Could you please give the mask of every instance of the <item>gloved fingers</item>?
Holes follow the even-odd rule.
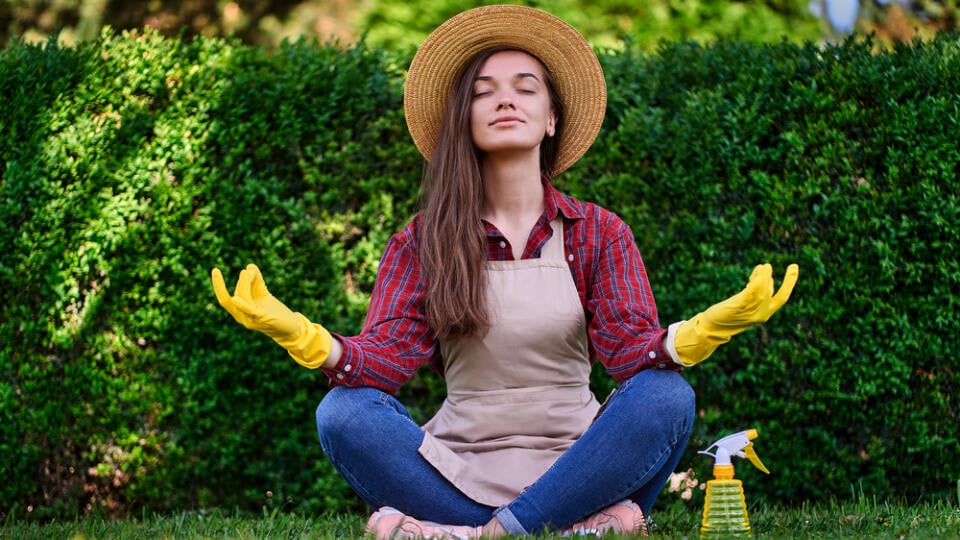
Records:
[[[211,272],[211,278],[215,294],[221,306],[232,315],[235,320],[244,326],[248,326],[249,322],[248,307],[247,303],[243,301],[237,296],[231,296],[227,289],[222,275],[218,268],[214,268]]]
[[[771,300],[774,311],[783,306],[788,300],[798,280],[799,268],[797,264],[793,263],[787,267],[784,279],[778,291]]]
[[[752,273],[748,285],[749,286],[755,287],[758,292],[763,291],[769,291],[767,297],[772,296],[773,292],[772,264],[768,263],[756,265]]]
[[[246,272],[249,279],[249,283],[250,297],[254,299],[260,298],[270,294],[260,270],[255,264],[248,264],[244,271]]]
[[[257,300],[263,298],[268,293],[259,270],[255,265],[249,264],[245,269],[241,270],[234,295],[231,299],[235,309],[247,317],[255,320],[263,315],[257,304]]]
[[[254,300],[252,292],[252,285],[255,275],[250,269],[252,265],[248,265],[247,267],[240,271],[237,283],[233,294],[234,298],[243,298],[251,302]]]
[[[211,272],[211,279],[214,291],[220,305],[229,311],[231,309],[232,299],[226,287],[221,271],[217,268],[213,268]]]
[[[772,265],[768,263],[755,266],[751,274],[748,282],[745,288],[738,296],[740,299],[738,303],[738,307],[745,312],[751,312],[761,308],[773,295]]]
[[[752,271],[749,281],[752,282],[756,280],[760,280],[765,279],[772,276],[772,265],[769,263],[765,263],[756,265]]]
[[[262,311],[257,308],[255,304],[242,296],[237,295],[231,299],[233,308],[231,312],[239,319],[244,318],[242,322],[245,326],[249,323],[245,321],[255,320],[262,317]]]

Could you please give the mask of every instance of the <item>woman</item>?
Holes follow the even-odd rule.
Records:
[[[612,212],[559,193],[549,181],[577,161],[592,143],[604,118],[606,93],[602,71],[593,50],[576,30],[543,11],[517,6],[488,6],[460,13],[433,31],[415,55],[405,85],[405,110],[411,135],[427,161],[424,210],[386,244],[362,334],[336,337],[272,297],[255,265],[243,270],[231,297],[217,268],[211,274],[219,302],[244,326],[270,334],[299,364],[326,372],[333,386],[317,409],[318,434],[326,455],[360,497],[374,510],[367,529],[378,537],[463,537],[537,534],[545,531],[645,533],[647,514],[687,445],[694,417],[694,393],[678,371],[704,359],[732,336],[768,318],[787,301],[798,275],[794,264],[774,296],[771,265],[757,266],[745,290],[689,320],[661,328],[643,264],[629,228]],[[426,363],[444,375],[448,394],[437,415],[418,427],[392,394]],[[602,408],[588,387],[591,364],[599,360],[620,384]]]

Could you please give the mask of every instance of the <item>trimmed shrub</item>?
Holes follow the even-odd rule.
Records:
[[[0,54],[0,277],[0,374],[1,513],[42,517],[215,507],[259,511],[263,506],[303,512],[359,510],[362,506],[327,462],[316,440],[312,415],[327,386],[324,376],[298,367],[270,339],[242,329],[219,307],[209,284],[209,270],[219,266],[230,281],[247,262],[259,264],[274,295],[335,331],[347,334],[359,331],[383,245],[416,211],[421,161],[403,125],[402,79],[410,57],[360,45],[344,49],[299,40],[271,52],[220,39],[173,40],[155,34],[105,32],[99,40],[69,48],[11,43]],[[801,278],[791,300],[770,322],[739,336],[702,365],[684,372],[698,391],[700,415],[684,467],[709,475],[709,462],[694,452],[729,432],[752,427],[761,431],[755,446],[774,475],[762,478],[741,464],[752,496],[785,502],[849,494],[851,486],[882,496],[922,497],[951,493],[959,474],[958,453],[958,266],[958,41],[944,36],[882,53],[854,40],[837,46],[665,43],[654,55],[628,49],[601,53],[610,93],[607,121],[590,154],[555,182],[570,194],[608,206],[632,225],[658,300],[662,324],[685,318],[741,290],[754,263],[801,264]],[[443,397],[443,382],[426,369],[400,392],[418,420],[428,419]],[[593,380],[601,399],[613,384],[598,368]]]
[[[781,275],[789,262],[800,263],[800,279],[789,303],[770,322],[733,339],[703,364],[685,372],[697,391],[700,414],[689,456],[702,479],[710,478],[710,459],[691,454],[725,434],[755,426],[761,434],[755,445],[773,474],[767,478],[745,463],[736,470],[750,481],[750,494],[780,502],[848,495],[852,490],[910,499],[948,495],[958,476],[960,371],[954,353],[958,348],[960,268],[955,252],[960,240],[960,100],[960,45],[955,37],[943,37],[876,54],[869,40],[825,48],[784,43],[761,46],[722,42],[708,48],[692,43],[665,44],[653,57],[632,52],[604,57],[610,82],[610,113],[600,140],[568,185],[570,191],[617,210],[633,226],[665,323],[691,316],[744,286],[752,265],[770,261]]]
[[[2,117],[3,300],[8,306],[2,317],[2,452],[5,457],[4,514],[15,504],[38,515],[70,514],[91,509],[114,511],[142,505],[164,510],[213,506],[252,508],[268,503],[294,509],[340,508],[352,504],[349,491],[322,456],[312,425],[313,412],[327,385],[316,374],[295,367],[278,347],[226,319],[209,286],[209,270],[216,265],[233,277],[248,262],[260,264],[275,294],[341,332],[358,332],[382,245],[412,212],[419,175],[402,119],[399,62],[380,52],[290,43],[275,55],[227,41],[204,39],[183,43],[150,33],[105,34],[98,42],[69,49],[12,44],[3,52],[0,73],[6,105]]]

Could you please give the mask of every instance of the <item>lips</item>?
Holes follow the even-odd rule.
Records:
[[[521,118],[514,116],[503,116],[505,117],[500,117],[493,120],[489,125],[492,126],[504,123],[524,122]]]

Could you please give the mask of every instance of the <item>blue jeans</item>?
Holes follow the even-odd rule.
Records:
[[[534,534],[567,526],[622,499],[631,499],[648,513],[686,448],[694,420],[695,398],[693,390],[680,374],[665,370],[643,370],[616,389],[592,425],[544,475],[509,504],[499,508],[483,505],[464,495],[417,452],[424,434],[400,402],[378,389],[336,387],[330,390],[318,407],[316,415],[319,438],[325,454],[360,498],[373,509],[388,505],[418,519],[458,525],[484,525],[495,515],[509,534]]]

